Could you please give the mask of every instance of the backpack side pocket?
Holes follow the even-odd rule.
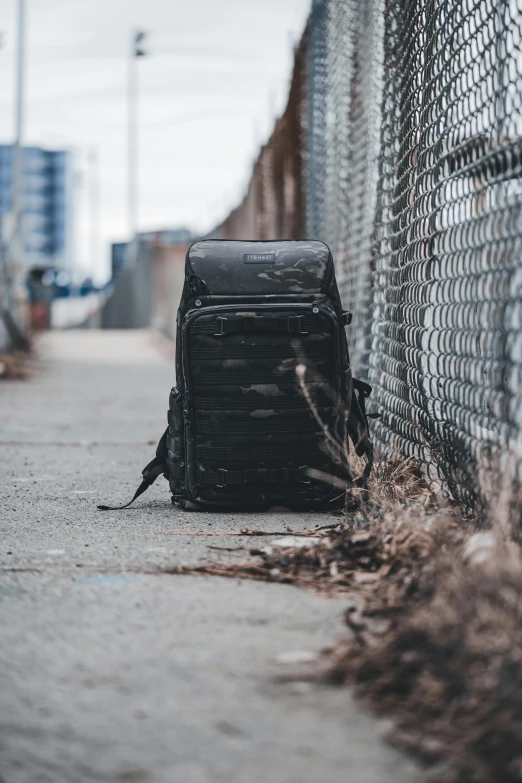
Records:
[[[183,394],[175,386],[171,391],[169,401],[167,448],[167,462],[169,482],[171,491],[174,496],[185,494],[185,450],[184,441]]]

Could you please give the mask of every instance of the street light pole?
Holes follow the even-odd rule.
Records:
[[[7,299],[7,307],[14,317],[23,273],[24,238],[23,233],[23,146],[25,74],[25,0],[18,0],[17,58],[16,65],[15,135],[12,158],[12,236],[9,245],[9,263],[10,269]]]
[[[93,280],[96,276],[97,264],[100,247],[100,198],[99,185],[98,162],[98,153],[96,147],[91,147],[88,154],[89,180],[89,238],[90,242],[89,263],[89,275]]]
[[[132,267],[137,261],[138,242],[137,238],[138,230],[138,74],[137,63],[138,59],[146,54],[142,46],[146,34],[142,31],[137,31],[132,34],[131,43],[131,48],[128,67],[128,206],[128,224],[129,238],[127,264]]]
[[[10,214],[7,221],[8,226],[7,230],[8,236],[7,247],[2,243],[0,250],[4,269],[5,285],[5,300],[1,303],[2,309],[1,314],[7,338],[7,345],[13,348],[27,349],[29,345],[25,332],[27,320],[25,310],[26,295],[24,289],[24,278],[25,274],[24,253],[25,249],[23,225],[23,146],[25,67],[25,0],[18,0],[16,79],[15,119],[15,139],[12,151],[12,176],[11,181],[12,193]]]

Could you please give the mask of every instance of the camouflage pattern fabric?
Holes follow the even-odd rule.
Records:
[[[349,322],[342,312],[329,248],[321,242],[255,242],[199,241],[187,253],[185,285],[179,309],[176,364],[177,384],[170,397],[166,474],[176,503],[193,508],[262,507],[281,505],[298,508],[328,508],[342,493],[337,486],[310,477],[314,470],[346,480],[346,468],[329,445],[324,431],[337,432],[344,421],[343,405],[351,403],[353,393],[344,324]],[[357,420],[351,421],[351,435],[361,443],[367,442],[366,420],[356,404]],[[315,412],[305,398],[296,373],[298,364],[305,368],[305,381]]]
[[[214,241],[208,240],[195,243],[190,249],[187,256],[187,270],[202,281],[206,288],[200,292],[217,295],[233,294],[269,295],[321,293],[327,271],[331,272],[329,249],[321,242],[282,241],[274,242]]]

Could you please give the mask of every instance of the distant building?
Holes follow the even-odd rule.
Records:
[[[111,244],[111,279],[116,280],[124,270],[127,250],[127,243],[120,242]]]
[[[195,237],[189,229],[182,227],[181,228],[171,229],[165,229],[154,231],[144,232],[140,232],[139,236],[140,242],[142,241],[155,243],[166,247],[178,244],[190,242]]]
[[[191,231],[185,228],[179,228],[175,229],[167,229],[138,233],[138,252],[141,253],[145,249],[149,247],[168,248],[182,244],[188,244],[196,239]],[[128,242],[119,242],[111,244],[111,263],[112,279],[115,280],[119,277],[125,268],[127,261],[127,256]]]
[[[22,205],[23,210],[24,258],[27,268],[42,269],[53,267],[70,268],[72,264],[72,186],[71,153],[67,151],[54,151],[33,147],[24,147],[23,152],[23,182]],[[0,219],[4,219],[10,213],[12,205],[13,145],[0,145]]]

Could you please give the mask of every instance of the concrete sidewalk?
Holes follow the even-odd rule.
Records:
[[[377,723],[343,690],[301,684],[275,685],[274,678],[282,669],[272,658],[282,651],[317,649],[343,636],[343,600],[327,600],[293,587],[195,577],[144,575],[138,571],[156,565],[196,562],[200,557],[219,554],[206,547],[217,540],[163,532],[176,527],[191,530],[261,528],[269,530],[304,529],[321,517],[303,514],[190,514],[174,510],[163,478],[128,511],[99,512],[96,502],[121,503],[130,499],[166,425],[167,396],[175,378],[170,344],[149,332],[83,332],[51,333],[40,341],[41,358],[31,381],[0,384],[0,432],[2,505],[0,567],[0,783],[88,783],[92,781],[172,783],[415,783],[422,778],[411,764],[379,740]],[[221,538],[218,546],[239,545],[243,539]]]

